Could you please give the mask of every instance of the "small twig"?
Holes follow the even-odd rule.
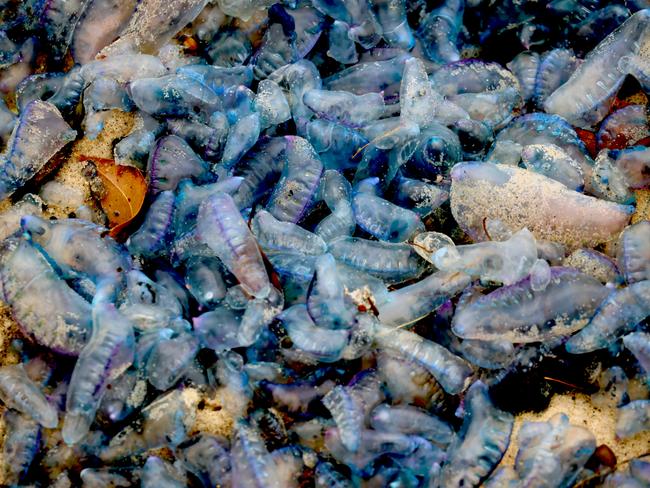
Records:
[[[565,381],[550,377],[544,375],[543,379],[554,382],[573,388],[583,391],[585,391],[585,388],[579,386]]]
[[[368,295],[367,300],[370,306],[370,309],[375,316],[378,317],[379,315],[379,310],[376,305],[374,301],[373,297],[369,296]]]
[[[351,159],[355,159],[358,155],[361,152],[371,144],[371,142],[368,142],[368,143],[362,146],[352,155]]]
[[[374,139],[358,149],[354,154],[352,157],[352,159],[356,158],[357,155],[366,148],[370,145],[381,139],[389,136],[397,132],[400,128],[399,124],[398,126],[382,134],[381,134]]]
[[[416,247],[423,250],[428,253],[431,253],[431,251],[425,247],[421,245],[411,242],[410,241],[409,245]]]
[[[489,241],[492,241],[492,239],[487,229],[486,223],[487,219],[487,217],[484,217],[482,221],[482,226],[485,233]]]

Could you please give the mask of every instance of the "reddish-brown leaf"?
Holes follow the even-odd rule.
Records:
[[[89,160],[93,162],[104,185],[105,192],[100,203],[109,221],[111,236],[116,236],[136,217],[142,208],[147,191],[147,184],[145,178],[137,168],[115,164],[113,160],[101,158],[87,157],[81,156],[80,160]]]

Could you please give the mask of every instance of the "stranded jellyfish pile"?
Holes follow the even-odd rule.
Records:
[[[555,395],[572,391],[611,405],[618,440],[650,430],[650,197],[648,98],[650,88],[650,4],[643,0],[144,0],[0,0],[0,280],[6,345],[0,369],[3,486],[56,487],[494,487],[650,487],[650,457],[619,458],[568,411],[514,428],[517,413],[544,410]],[[109,154],[92,153],[101,144]]]

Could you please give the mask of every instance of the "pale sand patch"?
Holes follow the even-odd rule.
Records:
[[[15,339],[24,337],[18,325],[12,318],[9,308],[0,301],[0,356],[2,365],[17,364],[20,360],[19,354],[11,347],[11,342]]]
[[[110,111],[110,115],[105,122],[103,130],[99,134],[96,139],[92,140],[85,138],[80,139],[73,144],[70,161],[78,161],[80,155],[106,159],[113,159],[113,147],[114,141],[128,135],[135,123],[135,113],[121,111],[116,109]]]
[[[639,222],[643,220],[650,220],[650,190],[635,190],[636,202],[636,213],[632,216],[631,223],[635,223]]]
[[[191,435],[201,432],[230,438],[234,424],[236,418],[239,418],[246,405],[242,403],[242,399],[236,397],[225,388],[221,388],[213,393],[204,393],[200,394],[200,399],[197,405],[196,415],[196,419],[193,426],[190,430]]]
[[[191,431],[191,434],[206,433],[227,438],[231,436],[232,431],[234,424],[234,420],[228,411],[222,406],[220,402],[215,399],[206,400],[205,406],[201,409],[197,410],[196,417],[196,421]]]
[[[572,424],[589,429],[596,437],[597,445],[605,444],[612,449],[620,463],[650,452],[650,431],[646,431],[626,439],[620,440],[615,437],[616,411],[615,406],[597,406],[593,405],[589,396],[584,394],[556,394],[551,400],[549,407],[544,411],[539,413],[527,412],[516,416],[510,445],[502,461],[502,465],[513,465],[518,447],[517,439],[519,430],[524,421],[546,421],[558,413],[565,413]]]

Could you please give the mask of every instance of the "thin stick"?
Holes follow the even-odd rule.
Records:
[[[579,386],[571,383],[565,382],[565,381],[550,377],[544,375],[543,379],[561,384],[565,386],[571,387],[585,392],[585,388]]]

